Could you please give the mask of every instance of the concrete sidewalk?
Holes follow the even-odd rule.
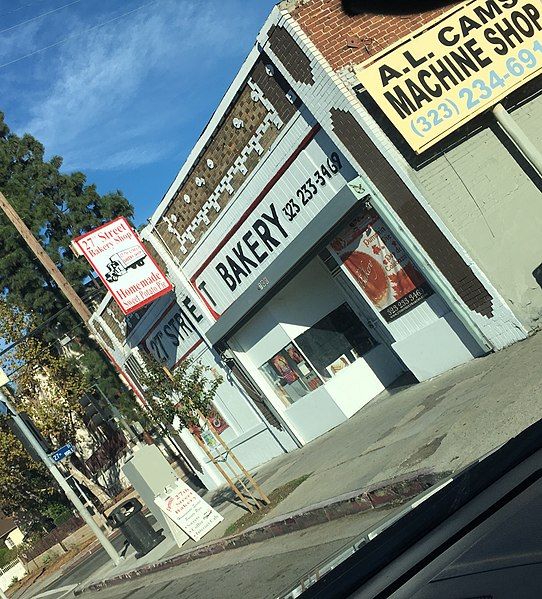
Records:
[[[459,470],[517,434],[542,417],[542,333],[496,353],[472,361],[431,380],[406,387],[384,392],[344,423],[300,449],[276,458],[259,469],[257,475],[267,491],[307,473],[313,474],[275,509],[272,516],[283,513],[414,470],[424,468],[434,472]]]
[[[267,493],[294,479],[310,474],[309,478],[268,514],[260,525],[264,525],[290,513],[299,513],[321,502],[368,487],[377,487],[378,483],[421,469],[438,474],[458,470],[497,447],[542,417],[542,403],[539,398],[542,387],[539,365],[542,361],[542,333],[500,352],[470,362],[432,380],[382,393],[349,420],[302,448],[274,459],[256,471],[256,477]],[[205,499],[214,505],[226,519],[199,544],[204,545],[223,537],[227,527],[245,512],[231,502],[228,490],[206,494]],[[190,541],[180,549],[167,541],[136,563],[131,557],[122,566],[123,571],[155,563],[195,549],[198,544]],[[85,584],[114,576],[120,572],[107,566],[96,572]]]

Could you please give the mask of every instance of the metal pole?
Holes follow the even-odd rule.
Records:
[[[502,104],[497,104],[493,109],[493,113],[499,124],[507,135],[515,144],[541,176],[542,176],[542,153],[538,147],[533,143],[504,107]]]
[[[9,414],[21,432],[26,438],[64,492],[67,497],[72,503],[110,557],[116,566],[120,564],[121,558],[111,543],[89,513],[75,492],[66,481],[55,464],[51,460],[17,412],[11,404],[4,392],[0,388],[0,401],[6,405]]]
[[[91,506],[93,505],[91,501],[85,493],[84,491],[76,479],[71,474],[65,478],[67,480],[71,478],[75,486],[81,495],[85,502],[84,506],[85,505]]]

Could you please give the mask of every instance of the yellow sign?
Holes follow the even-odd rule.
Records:
[[[542,72],[542,4],[540,0],[471,0],[456,7],[376,57],[372,63],[356,67],[357,77],[413,149],[420,153],[489,107],[497,103],[512,91]]]

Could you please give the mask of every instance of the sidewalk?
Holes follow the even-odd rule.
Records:
[[[310,474],[309,478],[268,514],[256,528],[260,529],[291,516],[313,510],[321,502],[337,502],[339,496],[355,493],[360,489],[377,488],[380,483],[421,470],[436,473],[437,478],[447,472],[459,470],[501,444],[542,417],[542,403],[539,399],[542,383],[539,371],[542,360],[542,333],[498,353],[472,361],[430,381],[382,393],[349,420],[302,448],[274,459],[256,471],[256,477],[267,493],[294,479]],[[239,507],[224,501],[227,495],[221,490],[204,496],[226,519],[199,543],[189,542],[180,549],[167,540],[149,554],[136,562],[132,554],[119,569],[108,565],[93,574],[82,586],[86,587],[134,569],[141,574],[150,565],[189,552],[195,553],[223,537],[226,528],[245,512]],[[215,552],[226,550],[232,544],[214,543]]]

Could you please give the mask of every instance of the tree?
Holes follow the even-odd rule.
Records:
[[[192,359],[185,359],[178,365],[172,373],[167,372],[162,365],[151,356],[145,356],[145,374],[140,378],[147,392],[147,401],[151,409],[149,413],[157,424],[164,423],[171,424],[176,419],[181,427],[199,426],[200,413],[207,418],[214,408],[212,403],[218,387],[222,381],[221,376],[206,376],[211,369]]]
[[[87,184],[85,175],[79,171],[68,174],[60,172],[63,159],[56,155],[45,161],[43,145],[28,133],[20,137],[10,131],[4,120],[4,116],[0,112],[0,188],[7,198],[78,293],[85,293],[84,281],[88,279],[89,269],[86,263],[76,258],[69,248],[71,240],[76,236],[90,230],[119,215],[133,216],[133,208],[120,191],[103,195],[98,194],[95,185]],[[52,316],[66,304],[64,298],[48,274],[37,261],[32,253],[21,240],[17,232],[4,215],[0,213],[0,284],[4,292],[8,293],[9,301],[24,309],[33,311],[38,319]]]
[[[45,516],[53,506],[67,506],[67,500],[54,484],[51,476],[43,464],[34,462],[19,440],[15,437],[7,425],[6,417],[0,417],[0,487],[2,491],[0,495],[0,511],[9,516],[15,516],[19,525],[27,532],[36,531],[52,524],[51,518]]]
[[[93,184],[87,184],[86,176],[82,172],[61,173],[62,158],[56,155],[46,160],[44,146],[30,134],[19,136],[11,132],[0,111],[0,189],[80,296],[88,295],[89,268],[86,262],[75,257],[69,246],[73,238],[120,215],[130,218],[133,214],[133,208],[121,191],[100,195]],[[0,210],[0,293],[13,305],[27,313],[32,312],[35,324],[39,324],[50,318],[54,321],[39,334],[46,341],[61,337],[81,323],[78,317],[71,309],[55,316],[67,304],[66,300],[47,272],[41,265],[4,214]],[[85,348],[85,364],[95,381],[103,377],[108,378],[108,387],[127,398],[130,394],[115,375],[113,369],[92,339],[85,338],[81,340]]]
[[[73,358],[69,358],[57,352],[40,338],[27,334],[34,328],[35,322],[33,315],[11,305],[5,299],[0,299],[0,337],[9,343],[18,340],[23,339],[13,350],[3,356],[2,367],[8,372],[15,372],[16,395],[15,400],[17,408],[29,414],[44,437],[50,440],[52,446],[59,447],[69,442],[74,442],[81,430],[85,428],[83,417],[83,410],[80,400],[90,385],[88,375]],[[108,494],[82,471],[73,461],[66,461],[66,466],[72,475],[83,484],[103,503],[109,499]]]
[[[212,402],[223,379],[213,372],[212,378],[207,375],[212,369],[192,359],[185,359],[177,365],[172,373],[151,356],[146,356],[144,373],[140,380],[146,389],[146,397],[151,409],[151,416],[158,423],[162,422],[171,425],[176,419],[179,427],[187,428],[193,432],[199,445],[206,453],[232,490],[251,513],[269,503],[269,499],[258,484],[217,432],[209,421],[214,409]],[[209,449],[202,438],[202,426],[208,426],[225,451],[225,458],[218,459]],[[234,475],[235,481],[224,470],[223,465],[228,467]],[[239,474],[228,461],[230,457],[240,470]],[[251,491],[250,485],[254,486],[255,492]],[[260,499],[256,498],[256,493],[260,495]],[[247,499],[252,499],[252,505]]]

